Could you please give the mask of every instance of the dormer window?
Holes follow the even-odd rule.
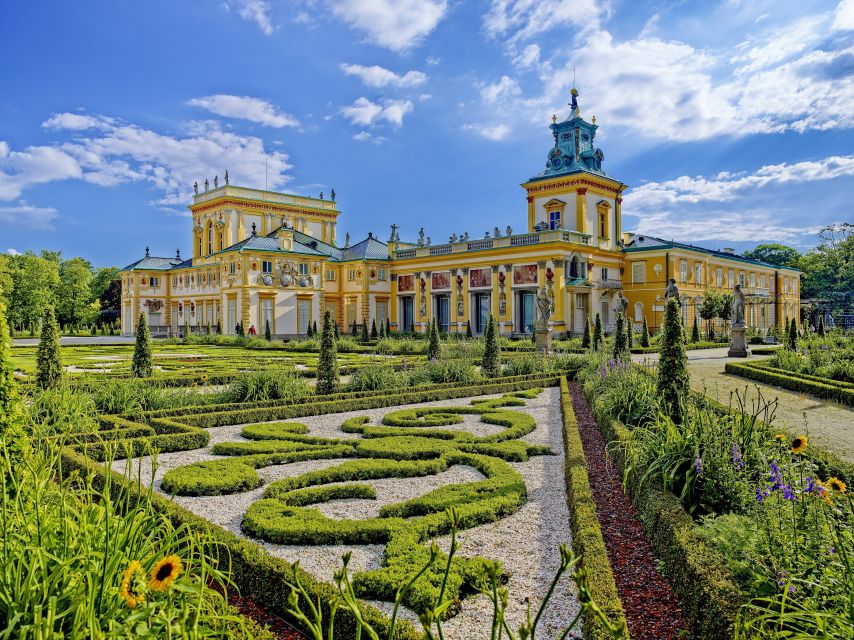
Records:
[[[549,211],[549,226],[550,230],[555,230],[560,228],[561,224],[561,211]]]

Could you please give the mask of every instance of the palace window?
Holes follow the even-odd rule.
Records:
[[[696,264],[695,267],[695,284],[702,284],[703,280],[703,269],[702,264]]]
[[[178,277],[173,275],[172,281],[172,285],[173,287],[177,287],[178,285]]]
[[[607,267],[602,267],[601,270],[601,277],[602,281],[607,281],[608,279],[608,274],[609,272]]]
[[[550,230],[555,230],[560,228],[561,224],[561,211],[549,211],[549,226]]]
[[[272,261],[262,261],[262,273],[272,273]]]
[[[159,277],[152,276],[151,278],[150,276],[150,286],[153,287],[158,287],[159,285]]]
[[[577,257],[573,257],[569,263],[569,276],[572,278],[576,278],[581,277],[580,274],[579,261]]]
[[[606,212],[600,210],[599,215],[599,234],[600,238],[607,238],[607,221]]]
[[[232,263],[229,263],[229,274],[234,275],[236,272],[236,266],[234,262],[230,262]]]
[[[756,277],[755,273],[750,273],[749,280],[751,288],[756,286]]]
[[[348,280],[351,281],[355,281],[357,278],[357,271],[354,269],[349,269],[348,272]]]
[[[302,275],[308,275],[309,273],[309,265],[306,263],[300,263],[299,266],[299,274]]]
[[[723,277],[723,271],[721,268],[717,268],[716,273],[716,284],[718,287],[722,287]]]
[[[635,321],[639,323],[643,322],[643,305],[640,301],[634,304],[634,317]]]
[[[333,269],[328,269],[326,273],[326,280],[329,281],[335,281],[336,277],[336,271]]]
[[[632,283],[645,283],[646,266],[646,262],[633,262],[632,265]]]
[[[208,221],[207,230],[207,236],[208,252],[208,256],[214,252],[214,238],[213,223]]]
[[[729,269],[727,276],[727,280],[728,286],[729,288],[733,288],[734,284],[734,271],[730,270]]]
[[[680,261],[680,282],[687,282],[688,270],[688,266],[686,261]]]
[[[739,275],[739,283],[743,288],[745,285],[745,274],[744,272],[740,272]]]
[[[789,292],[789,282],[788,278],[785,278],[783,284],[783,290],[784,294],[788,294]]]
[[[766,288],[767,284],[766,275],[762,274],[760,278],[760,285],[762,288]]]
[[[378,269],[377,272],[377,279],[383,281],[387,280],[386,279],[386,269]]]

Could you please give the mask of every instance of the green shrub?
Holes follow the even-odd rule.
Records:
[[[63,373],[60,350],[59,333],[53,308],[49,306],[45,308],[42,323],[41,334],[37,352],[37,368],[35,382],[42,390],[56,387],[62,379]]]
[[[387,390],[403,388],[408,386],[409,378],[407,374],[397,371],[392,366],[378,365],[370,365],[358,368],[352,375],[349,381],[345,386],[345,391],[368,391]]]
[[[427,362],[412,371],[410,379],[412,385],[418,385],[430,383],[449,383],[453,382],[467,384],[477,381],[480,377],[474,366],[468,362],[461,360],[441,360]]]
[[[622,313],[617,313],[614,340],[613,357],[616,359],[620,359],[626,356],[629,351],[629,347],[626,335],[625,320]]]
[[[440,353],[440,346],[438,326],[437,321],[434,319],[428,323],[428,338],[427,359],[431,361],[438,360]]]
[[[641,347],[646,348],[650,346],[650,336],[647,321],[645,316],[644,316],[642,329],[641,334],[641,341],[640,343]]]
[[[679,304],[675,297],[671,297],[667,301],[663,323],[659,362],[658,367],[657,390],[665,409],[677,424],[681,419],[683,406],[689,390],[689,375],[687,365],[687,357],[685,352],[684,335],[679,317]]]
[[[592,346],[594,351],[598,351],[601,345],[604,340],[604,335],[602,321],[598,312],[595,317],[594,329],[593,333],[592,342]]]
[[[480,371],[487,377],[494,378],[500,374],[500,349],[497,338],[497,329],[494,317],[491,313],[486,325],[484,353]]]
[[[333,322],[331,313],[328,309],[324,314],[323,323],[323,331],[321,339],[317,370],[317,383],[314,391],[319,395],[327,395],[336,391],[339,383],[339,377],[337,355],[337,346],[334,334]]]
[[[166,472],[163,477],[161,487],[166,493],[191,496],[212,495],[219,495],[249,490],[259,486],[261,481],[254,467],[239,460],[212,460],[183,466]]]
[[[304,378],[287,369],[277,371],[267,371],[247,372],[239,374],[228,387],[227,394],[228,401],[234,403],[270,400],[280,400],[291,402],[307,397],[311,394],[311,388]]]
[[[145,315],[141,313],[139,317],[134,351],[131,370],[134,377],[143,378],[147,378],[151,376],[153,371],[151,348],[151,337],[150,332]]]
[[[583,349],[587,349],[591,348],[591,331],[589,318],[585,318],[584,329],[581,346]]]

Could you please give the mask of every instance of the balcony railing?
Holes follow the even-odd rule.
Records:
[[[607,279],[595,282],[596,287],[602,289],[619,289],[623,288],[623,284],[622,280],[614,279]]]
[[[394,252],[394,259],[406,259],[462,253],[505,247],[528,246],[553,242],[562,242],[587,246],[591,246],[591,236],[580,232],[561,230],[554,230],[472,240],[465,240],[447,244],[411,248],[399,249]]]

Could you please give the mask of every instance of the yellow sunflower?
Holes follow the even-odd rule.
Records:
[[[779,440],[783,440],[786,439],[786,435],[782,433],[779,433],[774,435],[774,439],[775,438]]]
[[[208,375],[204,374],[200,376],[201,381],[203,382],[208,380]]]
[[[845,493],[847,488],[845,482],[835,477],[830,477],[826,482],[827,487],[840,493]]]
[[[818,496],[824,500],[828,505],[832,505],[831,492],[828,486],[821,482],[815,482],[818,492]]]
[[[132,609],[145,601],[145,573],[141,564],[137,561],[133,559],[130,563],[124,573],[120,588],[120,595],[125,601],[127,607]]]
[[[801,453],[807,449],[808,443],[808,437],[805,435],[799,435],[792,440],[791,444],[791,448],[793,453]]]
[[[155,591],[165,591],[169,589],[172,584],[183,570],[183,566],[179,557],[175,555],[164,557],[152,567],[149,583],[150,588]]]

